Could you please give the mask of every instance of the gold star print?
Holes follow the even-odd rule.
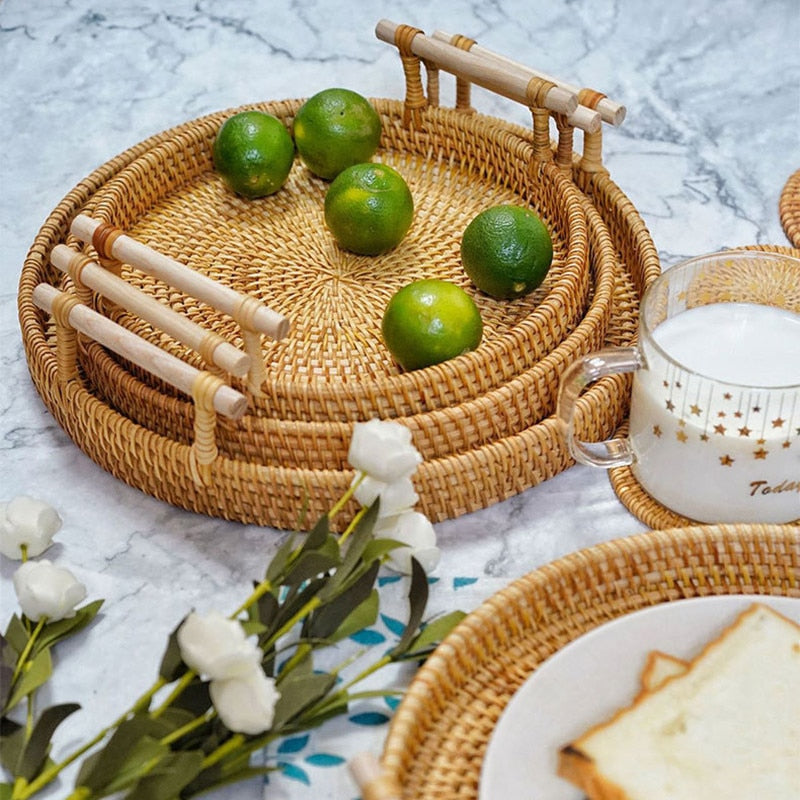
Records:
[[[721,424],[719,424],[713,427],[716,434],[724,435],[726,431],[726,428]]]
[[[746,426],[743,427],[738,429],[739,433],[740,436],[747,437],[751,434],[751,430]]]
[[[760,406],[754,406],[752,410],[754,414],[755,413],[760,413],[761,409]]]
[[[785,420],[784,420],[780,417],[772,421],[772,427],[775,428],[779,428],[783,427]]]
[[[675,383],[676,388],[682,388],[682,384],[680,381],[676,381],[676,385]]]
[[[787,449],[792,446],[790,441],[786,441],[782,444],[782,448]]]
[[[695,415],[700,416],[702,410],[698,405],[694,404],[689,407],[691,408],[690,409],[691,413]]]
[[[730,466],[734,463],[734,459],[732,459],[729,455],[725,455],[719,459],[722,466]]]
[[[668,388],[669,386],[669,382],[665,380],[663,382],[663,386],[664,388]]]
[[[731,394],[726,392],[723,396],[725,398],[723,399],[729,400],[733,397],[732,396]]]
[[[686,426],[686,422],[684,419],[680,419],[678,424],[682,428]]]
[[[722,411],[721,411],[717,413],[718,418],[725,418],[726,416],[726,412]]]
[[[710,441],[709,440],[709,436],[705,433],[704,433],[700,435],[700,440],[704,442]]]
[[[673,411],[675,407],[671,400],[667,400],[665,406],[666,404],[666,408],[669,412]]]
[[[765,444],[766,440],[767,439],[761,438],[759,439],[758,439],[756,443],[760,445],[761,445]]]
[[[734,412],[734,417],[736,418],[740,418],[743,416],[742,412],[737,410],[738,411]]]
[[[768,453],[762,446],[760,449],[754,452],[754,457],[758,460],[765,460]]]
[[[653,433],[655,436],[660,438],[662,435],[662,431],[660,427],[661,426],[655,425],[653,427]]]
[[[680,442],[685,443],[688,439],[688,437],[686,433],[682,430],[678,430],[676,433],[676,437]]]

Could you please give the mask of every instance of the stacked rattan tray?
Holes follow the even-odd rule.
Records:
[[[577,552],[529,573],[490,598],[462,621],[420,668],[394,714],[384,749],[382,787],[396,791],[373,794],[373,798],[401,797],[416,800],[467,800],[478,797],[484,756],[499,718],[518,689],[546,660],[585,633],[632,612],[682,599],[745,594],[755,601],[761,596],[800,598],[800,525],[715,525],[664,529],[615,540]],[[540,797],[540,791],[531,784],[529,797]]]
[[[346,456],[353,423],[377,417],[407,424],[425,460],[415,478],[421,508],[434,522],[485,507],[555,475],[572,463],[553,413],[560,372],[575,358],[605,344],[630,344],[635,336],[639,296],[660,271],[657,254],[642,219],[602,165],[601,132],[584,133],[583,154],[573,152],[573,129],[564,115],[541,106],[550,84],[534,78],[528,84],[533,130],[475,113],[465,98],[463,73],[455,109],[438,106],[438,66],[426,60],[427,98],[412,44],[420,33],[401,25],[397,40],[407,81],[406,100],[373,99],[384,127],[377,159],[394,166],[405,175],[415,199],[415,222],[402,245],[384,256],[369,258],[341,252],[326,232],[321,212],[326,185],[297,162],[283,190],[256,203],[233,196],[212,169],[211,144],[221,122],[238,108],[212,114],[154,136],[108,162],[73,189],[50,215],[31,248],[20,281],[19,312],[31,376],[51,412],[86,454],[122,480],[168,502],[206,514],[283,528],[293,528],[304,505],[312,516],[324,513],[352,481]],[[213,434],[217,450],[209,469],[199,476],[195,461],[196,411],[192,399],[96,343],[79,336],[77,369],[66,377],[58,368],[58,328],[33,302],[34,287],[43,282],[80,296],[82,288],[48,263],[54,247],[64,244],[104,264],[107,256],[69,233],[79,213],[105,224],[225,285],[254,298],[292,320],[289,336],[261,343],[266,378],[256,392],[242,378],[224,377],[248,398],[248,412],[239,419],[218,418]],[[403,374],[380,341],[380,315],[393,290],[419,277],[438,277],[457,282],[474,295],[484,319],[485,338],[477,350],[436,366]],[[545,219],[554,240],[554,263],[546,281],[532,296],[514,301],[495,301],[476,292],[461,269],[458,254],[461,230],[480,209],[499,202],[525,203]],[[125,263],[116,266],[127,282],[239,347],[240,330],[228,317]],[[627,412],[626,378],[601,379],[580,401],[579,427],[584,438],[607,439]],[[209,367],[202,356],[95,293],[89,304],[129,330],[201,370]],[[252,104],[290,125],[301,99]]]

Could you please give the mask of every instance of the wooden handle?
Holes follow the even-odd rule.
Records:
[[[69,323],[72,327],[170,384],[191,397],[195,382],[203,373],[82,304],[76,304],[69,313]],[[218,413],[233,419],[238,419],[246,412],[248,398],[226,385],[221,385],[214,395],[213,406]],[[53,314],[53,303],[62,292],[49,284],[41,283],[34,288],[32,296],[34,303],[49,314]]]
[[[580,94],[580,88],[544,73],[526,66],[478,45],[474,44],[470,47],[469,52],[494,62],[512,71],[518,71],[522,76],[537,77],[554,83],[561,88],[571,92],[577,96]],[[595,105],[595,110],[603,121],[618,127],[623,121],[626,115],[626,107],[606,97],[602,97]],[[452,34],[436,30],[431,37],[438,41],[450,43],[453,39]],[[581,110],[587,107],[579,105],[578,109],[580,113],[576,119],[582,121],[589,121],[589,117]],[[570,119],[571,124],[593,134],[597,129],[590,130]]]
[[[84,261],[80,270],[80,282],[157,327],[210,360],[224,370],[238,377],[246,377],[252,361],[249,356],[217,335],[210,332],[131,285],[93,261]],[[65,245],[59,244],[54,247],[49,260],[62,272],[69,273],[76,259],[82,259],[81,255]]]
[[[471,53],[420,33],[413,37],[410,47],[413,54],[422,59],[436,63],[440,68],[508,98],[526,105],[530,105],[529,90],[530,79],[526,80],[519,72],[510,72],[499,65]],[[578,106],[577,93],[554,85],[546,92],[542,105],[553,112],[567,114],[574,112]],[[396,33],[400,25],[382,18],[377,24],[375,31],[378,39],[394,45]]]
[[[534,77],[542,77],[541,74],[525,66],[479,46],[473,43],[469,48],[468,52],[495,63],[510,73],[517,73],[522,80],[529,81]],[[565,116],[569,124],[589,133],[596,133],[602,126],[602,117],[599,112],[579,104],[575,110]],[[432,34],[432,38],[454,47],[452,43],[454,37],[450,34],[440,31],[436,31]]]
[[[221,284],[177,261],[124,234],[119,234],[110,246],[111,254],[115,259],[130,264],[180,290],[235,318],[238,310],[248,296]],[[275,339],[282,339],[289,331],[289,319],[260,303],[251,319],[254,329]],[[86,215],[80,214],[71,223],[71,232],[81,241],[91,243],[98,228],[102,223]]]

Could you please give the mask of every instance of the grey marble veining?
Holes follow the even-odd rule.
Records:
[[[778,198],[785,181],[800,164],[800,9],[797,0],[682,0],[664,5],[634,0],[511,0],[479,3],[455,0],[440,3],[339,0],[194,0],[119,2],[108,0],[3,0],[0,4],[0,364],[0,500],[22,493],[39,495],[58,507],[66,523],[51,558],[72,566],[94,596],[108,599],[103,619],[80,644],[67,645],[50,692],[59,700],[90,696],[86,712],[64,729],[74,738],[120,711],[153,676],[166,632],[193,606],[235,607],[281,537],[277,532],[201,517],[171,507],[117,481],[82,455],[46,410],[30,382],[16,316],[16,289],[26,252],[47,215],[85,175],[126,148],[159,131],[212,111],[260,100],[302,97],[336,84],[376,97],[403,97],[403,77],[396,51],[374,37],[374,24],[381,18],[470,35],[489,48],[576,83],[593,85],[628,107],[625,124],[604,134],[605,161],[615,179],[644,217],[666,267],[686,256],[751,243],[788,244],[778,218]],[[576,467],[499,505],[437,526],[444,555],[440,576],[478,575],[484,597],[533,568],[576,549],[645,529],[617,502],[604,473]],[[343,767],[322,787],[293,787],[291,797],[349,798],[357,795]],[[475,88],[473,98],[478,110],[529,125],[528,111]],[[1,561],[3,618],[14,605],[8,584],[14,565]],[[220,794],[243,799],[261,797],[259,780]],[[452,101],[452,83],[443,78],[443,101]],[[380,750],[382,730],[375,734],[374,751]]]

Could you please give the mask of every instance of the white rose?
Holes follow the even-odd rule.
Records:
[[[239,622],[228,618],[215,610],[203,616],[193,612],[189,614],[177,632],[177,639],[183,661],[194,671],[211,679],[222,680],[235,677],[251,670],[253,666],[260,663],[261,653],[254,642],[246,637],[244,630]]]
[[[56,511],[44,501],[23,495],[17,497],[6,503],[0,504],[0,553],[9,558],[18,560],[22,558],[22,546],[26,545],[28,558],[38,556],[49,547],[56,532],[60,529],[62,522]]]
[[[248,671],[238,676],[224,680],[212,680],[209,685],[210,697],[220,719],[230,731],[250,735],[256,735],[269,729],[273,722],[275,707],[280,695],[276,689],[274,680],[266,676],[260,666],[255,665]]]
[[[400,547],[390,552],[388,565],[397,571],[406,574],[410,574],[412,555],[421,565],[427,574],[432,572],[439,563],[441,552],[436,546],[436,534],[433,525],[425,515],[417,511],[407,510],[397,515],[380,520],[376,525],[374,533],[375,537],[394,539],[405,543],[406,547]]]
[[[76,605],[86,597],[86,587],[67,569],[53,565],[49,560],[44,559],[39,561],[27,561],[18,568],[13,577],[13,583],[21,609],[27,618],[36,622],[42,617],[55,621],[74,616]]]
[[[411,431],[399,423],[374,419],[364,423],[355,423],[348,453],[348,462],[356,469],[383,483],[391,483],[412,474],[423,459],[412,443]]]
[[[379,518],[398,514],[402,511],[412,508],[419,499],[410,477],[404,477],[390,483],[384,483],[367,475],[358,485],[354,492],[355,499],[363,506],[370,506],[380,496]],[[359,477],[357,474],[352,483],[358,482]]]

